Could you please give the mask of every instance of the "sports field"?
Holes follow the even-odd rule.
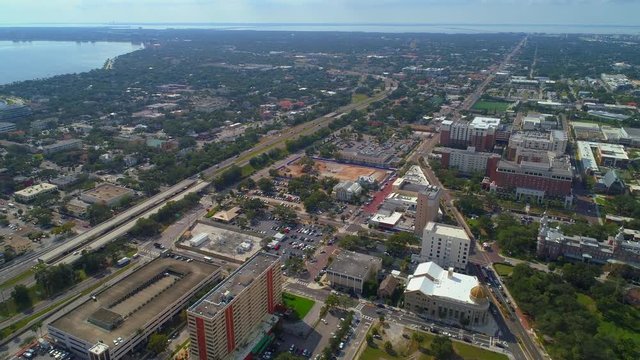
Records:
[[[485,110],[489,112],[505,112],[509,107],[512,104],[507,102],[502,102],[490,101],[480,100],[473,105],[472,109],[477,110]]]

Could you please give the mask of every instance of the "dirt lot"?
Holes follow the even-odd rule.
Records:
[[[385,170],[362,166],[338,163],[331,161],[315,160],[315,169],[318,175],[322,177],[333,177],[339,180],[343,180],[356,181],[359,176],[373,176],[378,182],[382,182],[387,175],[387,171]],[[303,175],[302,168],[298,161],[281,169],[281,171],[294,177],[297,177]]]

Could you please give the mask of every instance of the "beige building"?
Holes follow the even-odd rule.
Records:
[[[103,204],[109,206],[113,206],[118,204],[118,202],[128,196],[131,197],[136,193],[130,189],[114,185],[107,183],[103,183],[91,190],[81,193],[80,200],[90,204]]]
[[[414,273],[409,279],[404,296],[404,307],[409,311],[435,319],[459,323],[465,325],[484,325],[490,320],[488,311],[490,303],[488,293],[475,276],[466,275],[454,272],[450,267],[447,271],[433,262],[420,263]]]
[[[421,261],[432,261],[445,268],[452,267],[459,270],[464,271],[466,267],[471,244],[471,239],[462,227],[447,225],[433,222],[429,222],[424,229],[422,239],[422,247],[420,255]]]
[[[377,257],[346,250],[342,250],[334,259],[328,267],[326,271],[326,275],[332,287],[358,293],[362,293],[364,284],[367,280],[374,279],[382,266],[382,259]]]
[[[39,196],[48,193],[56,191],[59,188],[55,185],[47,183],[42,183],[40,184],[31,186],[21,190],[15,192],[14,196],[16,200],[24,202],[28,202],[33,200]]]
[[[435,186],[429,186],[429,187],[419,192],[418,193],[416,212],[414,227],[414,233],[417,235],[421,235],[427,223],[435,221],[438,215],[440,197],[442,193],[441,189]]]
[[[259,252],[240,267],[187,310],[188,324],[191,343],[190,351],[191,359],[207,360],[216,359],[244,359],[278,321],[278,317],[274,315],[276,309],[282,302],[283,281],[280,258],[276,255],[263,252]]]

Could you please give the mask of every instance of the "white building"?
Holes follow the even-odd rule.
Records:
[[[559,130],[555,130],[548,132],[538,132],[532,131],[520,132],[516,132],[512,134],[509,140],[509,148],[510,152],[516,151],[519,149],[527,149],[551,151],[558,155],[562,155],[565,153],[568,140],[567,134],[563,131]]]
[[[355,182],[349,181],[343,181],[336,185],[333,190],[334,190],[337,199],[343,201],[350,201],[355,197],[359,196],[363,189],[361,185]]]
[[[450,267],[447,271],[433,262],[420,263],[414,273],[409,279],[405,292],[404,306],[407,310],[436,319],[472,325],[485,325],[489,320],[488,310],[489,306],[488,292],[482,287],[476,277],[454,272]]]
[[[479,173],[484,175],[486,172],[488,160],[494,158],[497,160],[501,158],[499,154],[488,152],[476,152],[474,147],[469,147],[465,150],[450,148],[441,148],[437,150],[442,154],[441,161],[441,166],[444,168],[450,168],[457,169],[460,173],[467,174]]]
[[[432,261],[445,268],[452,267],[459,270],[465,271],[468,260],[469,251],[471,244],[471,240],[466,232],[463,228],[434,222],[428,222],[424,229],[422,239],[422,246],[420,256],[420,261]]]
[[[14,123],[6,122],[0,122],[0,133],[4,133],[14,131],[16,130],[16,126]]]
[[[15,192],[14,195],[15,199],[20,201],[27,202],[32,200],[43,194],[52,192],[57,190],[58,188],[57,186],[52,184],[46,183],[42,183],[40,184],[31,186],[21,190]]]

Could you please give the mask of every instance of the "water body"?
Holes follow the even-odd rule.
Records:
[[[623,34],[640,35],[640,25],[604,25],[582,24],[476,24],[454,23],[347,23],[122,23],[100,24],[91,23],[79,24],[68,24],[56,23],[54,24],[23,24],[17,25],[5,24],[0,27],[101,27],[124,29],[197,29],[237,30],[272,31],[326,31],[359,32],[404,33],[438,33],[461,34],[496,33],[537,33],[560,34]]]
[[[102,67],[106,60],[143,48],[143,45],[119,42],[97,42],[91,43],[87,42],[45,41],[20,42],[0,41],[0,85],[20,81],[51,77],[57,75],[83,72]]]

